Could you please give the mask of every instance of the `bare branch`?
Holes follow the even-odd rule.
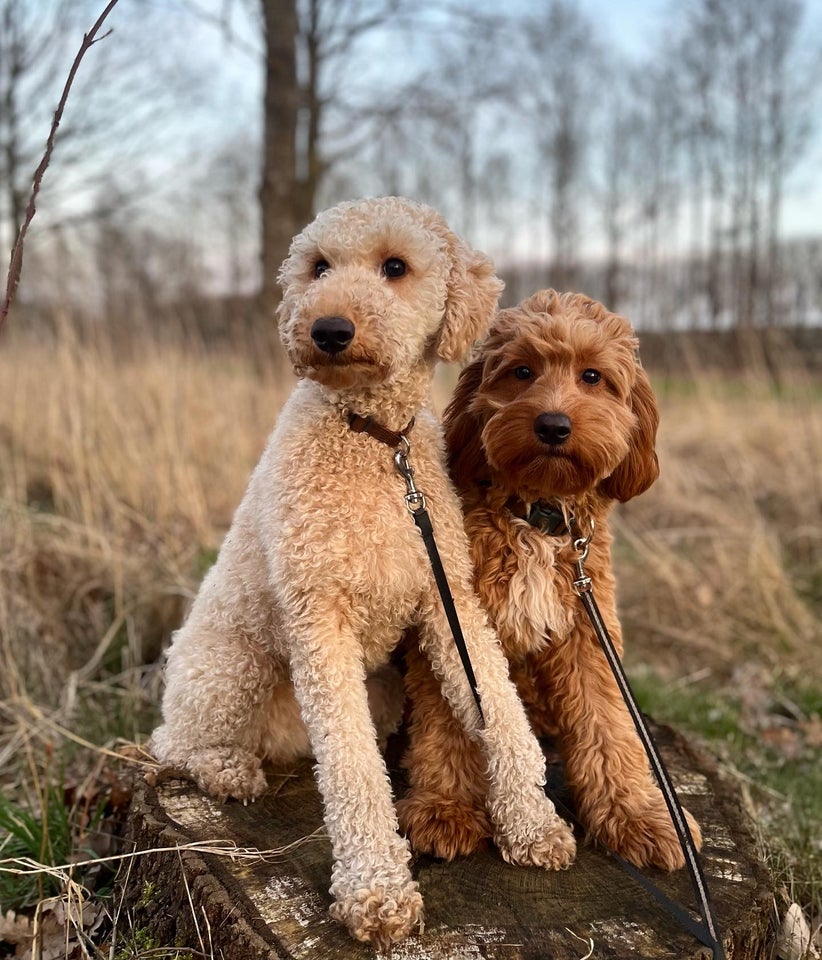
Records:
[[[245,40],[237,34],[231,23],[231,2],[224,2],[220,13],[212,13],[194,0],[182,0],[182,7],[188,10],[199,20],[220,32],[226,44],[233,47],[240,52],[257,60],[262,54],[262,50]]]
[[[109,35],[111,31],[100,37],[96,35],[119,0],[110,0],[90,31],[86,33],[70,70],[54,115],[43,156],[34,174],[31,192],[24,219],[19,231],[11,257],[7,280],[5,297],[0,314],[0,330],[6,318],[14,298],[22,270],[24,243],[28,228],[36,212],[36,201],[44,174],[49,165],[53,151],[56,135],[72,85],[84,55],[95,43]]]

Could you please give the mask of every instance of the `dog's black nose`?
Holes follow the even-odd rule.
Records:
[[[543,443],[555,446],[561,445],[570,437],[572,430],[571,420],[567,415],[557,412],[541,413],[534,421],[534,431]]]
[[[355,334],[355,328],[352,322],[343,317],[335,316],[319,317],[313,324],[311,330],[311,337],[318,348],[324,352],[332,355],[342,352],[349,345]]]

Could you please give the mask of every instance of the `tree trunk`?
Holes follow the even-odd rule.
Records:
[[[182,780],[165,780],[154,789],[143,782],[134,793],[128,832],[137,850],[147,851],[131,861],[124,892],[134,925],[146,930],[154,942],[193,948],[211,956],[242,960],[297,957],[314,960],[374,960],[374,951],[356,942],[328,916],[331,852],[322,821],[322,806],[308,761],[285,773],[271,774],[269,791],[254,804],[216,803]],[[557,873],[507,865],[494,849],[449,863],[419,856],[413,869],[425,901],[425,930],[394,948],[391,957],[430,960],[487,957],[497,960],[577,960],[591,949],[599,960],[622,958],[704,957],[704,950],[627,874],[597,846],[581,843],[577,861],[569,870]],[[701,823],[705,840],[703,862],[729,960],[763,960],[770,955],[773,887],[754,840],[737,784],[723,777],[714,762],[668,728],[654,728],[658,742],[682,798]],[[645,871],[671,897],[689,907],[693,900],[685,870],[672,874]],[[196,843],[234,843],[234,857],[175,847]],[[548,772],[552,796],[562,795],[561,768],[553,763]],[[403,791],[401,776],[394,775],[396,793]],[[248,850],[265,853],[255,859]]]
[[[298,219],[296,169],[296,137],[299,93],[296,66],[296,41],[298,26],[296,0],[261,0],[266,56],[264,106],[263,158],[260,187],[261,249],[260,307],[266,313],[270,313],[278,298],[276,279],[277,272],[288,251],[290,241],[303,225]]]

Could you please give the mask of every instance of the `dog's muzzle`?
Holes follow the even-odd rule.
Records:
[[[337,316],[319,317],[311,327],[311,338],[319,350],[330,355],[335,355],[344,351],[354,338],[355,332],[354,324],[346,318]]]

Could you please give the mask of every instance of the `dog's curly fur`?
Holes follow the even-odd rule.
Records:
[[[530,504],[546,500],[573,512],[584,530],[593,519],[596,529],[586,564],[606,625],[620,653],[622,646],[611,563],[608,518],[615,500],[625,501],[645,490],[658,476],[654,445],[659,416],[647,376],[636,360],[637,341],[628,321],[586,297],[546,290],[499,314],[476,358],[463,371],[444,418],[451,473],[462,499],[475,568],[475,587],[497,630],[534,729],[540,735],[558,735],[567,782],[574,792],[578,815],[589,833],[638,866],[649,864],[673,870],[685,863],[673,825],[611,673],[573,586],[575,553],[570,536],[549,536],[523,519]],[[423,660],[410,648],[406,683],[412,702],[408,766],[412,789],[400,806],[400,821],[414,848],[447,858],[473,851],[492,831],[482,808],[486,781],[475,749],[453,722]],[[540,439],[538,418],[543,414],[567,416],[570,435],[559,442]],[[699,828],[688,814],[694,838],[700,843]]]
[[[300,381],[286,404],[221,549],[168,656],[162,725],[152,734],[156,758],[191,775],[203,789],[216,796],[254,799],[266,789],[261,758],[282,764],[313,751],[333,853],[331,913],[359,939],[383,947],[409,933],[420,921],[422,900],[409,871],[410,847],[398,832],[390,784],[376,739],[400,719],[403,695],[379,674],[406,627],[417,626],[420,646],[451,709],[484,758],[475,762],[490,772],[484,797],[490,829],[510,861],[555,868],[567,865],[575,852],[573,834],[541,792],[545,763],[508,673],[505,658],[473,591],[471,563],[458,500],[446,472],[441,427],[427,405],[435,362],[461,358],[490,323],[501,286],[488,259],[460,241],[433,210],[398,197],[342,204],[324,213],[295,238],[280,275],[284,295],[279,311],[280,335]],[[373,416],[394,431],[417,419],[410,436],[416,477],[429,502],[444,561],[475,666],[487,722],[483,729],[453,644],[421,539],[403,501],[405,490],[388,446],[348,428],[348,411]],[[311,335],[320,317],[350,322],[353,338],[340,352],[327,353]],[[387,276],[391,258],[400,258],[408,268],[402,276]]]

